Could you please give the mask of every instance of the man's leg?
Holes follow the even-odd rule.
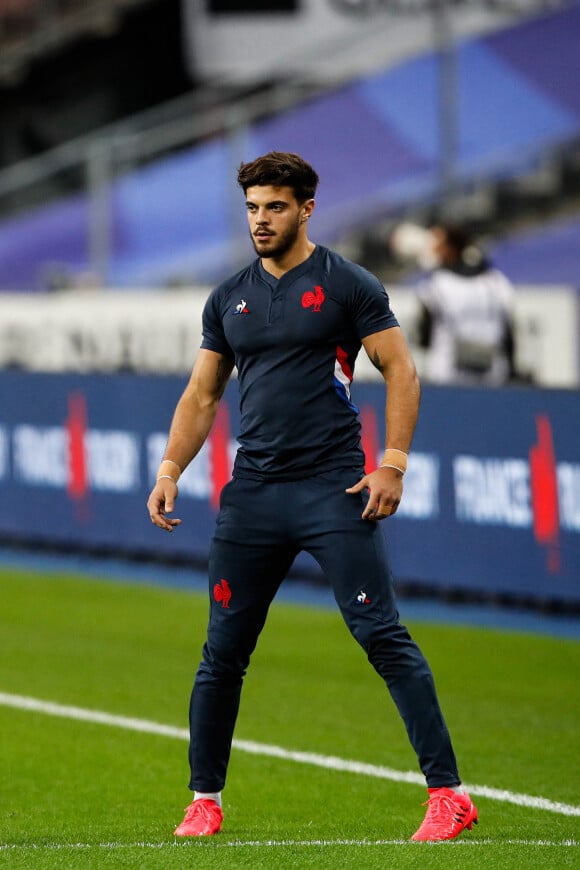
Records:
[[[302,532],[304,546],[318,561],[330,583],[346,623],[354,637],[365,650],[371,663],[384,680],[399,711],[429,787],[454,786],[461,783],[449,734],[440,707],[431,670],[420,649],[399,620],[385,540],[380,525],[361,519],[364,498],[346,494],[343,490],[356,479],[356,474],[337,472],[308,482],[301,495],[303,503],[301,515],[310,518]]]
[[[277,485],[236,479],[224,491],[215,534],[210,554],[209,571],[210,610],[207,639],[203,649],[203,657],[196,676],[190,702],[190,746],[189,755],[191,771],[190,788],[198,792],[209,793],[219,792],[224,786],[243,680],[252,653],[265,622],[270,604],[296,556],[296,550],[285,539],[279,528],[285,526],[280,517],[280,496]]]
[[[294,557],[281,546],[275,550],[214,539],[210,561],[210,614],[207,639],[203,649],[203,657],[196,676],[190,700],[190,736],[189,757],[191,773],[190,787],[195,793],[193,801],[186,810],[185,818],[173,833],[183,837],[211,836],[219,832],[222,824],[221,793],[225,783],[244,675],[272,600]]]
[[[345,496],[344,487],[326,479],[327,493],[320,499],[321,482],[310,482],[302,505],[315,520],[302,530],[305,546],[317,559],[332,584],[337,602],[352,634],[365,650],[372,665],[383,678],[405,723],[407,732],[427,781],[429,794],[428,807],[424,820],[411,839],[418,841],[436,841],[452,839],[478,822],[477,809],[461,786],[452,744],[439,704],[431,671],[419,648],[399,621],[385,541],[381,528],[361,519],[362,501]]]
[[[190,742],[189,757],[191,772],[190,789],[203,793],[220,792],[224,786],[236,719],[238,714],[243,679],[259,635],[264,625],[270,604],[295,557],[279,548],[276,552],[259,547],[216,540],[213,545],[209,568],[210,590],[210,613],[207,638],[191,695],[190,706]]]

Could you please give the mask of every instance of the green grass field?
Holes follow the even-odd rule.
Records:
[[[313,764],[309,756],[300,760],[263,754],[262,744],[417,774],[416,761],[390,697],[334,611],[275,603],[246,680],[236,739],[259,743],[253,755],[236,743],[224,798],[224,832],[210,840],[177,842],[171,833],[189,799],[185,732],[190,687],[204,637],[208,601],[204,595],[144,585],[0,570],[0,767],[0,866],[19,868],[239,868],[446,868],[556,868],[580,866],[580,785],[578,760],[580,644],[576,641],[472,628],[408,623],[431,663],[464,777],[480,810],[480,825],[453,842],[433,845],[407,842],[423,817],[424,788],[416,783]],[[71,710],[22,709],[21,697],[111,715],[106,723],[71,717]],[[139,732],[139,722],[119,722],[114,716],[173,726],[169,734]]]

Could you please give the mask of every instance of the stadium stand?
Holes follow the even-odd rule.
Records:
[[[245,229],[231,207],[231,177],[241,156],[281,147],[300,151],[324,172],[317,213],[317,231],[328,243],[357,243],[364,257],[369,232],[404,213],[448,205],[457,215],[461,201],[468,214],[474,202],[486,203],[473,220],[492,225],[506,208],[501,193],[511,186],[511,203],[519,200],[518,179],[532,177],[549,165],[551,185],[548,195],[554,201],[564,196],[564,166],[580,140],[580,100],[576,83],[580,77],[580,6],[576,3],[525,19],[512,27],[457,43],[458,94],[455,137],[451,164],[443,165],[438,117],[439,54],[431,52],[306,99],[290,108],[288,93],[281,99],[285,111],[272,112],[272,92],[254,94],[242,101],[239,94],[216,113],[215,105],[191,118],[187,108],[192,95],[184,95],[180,120],[131,133],[129,128],[120,128],[107,139],[72,142],[43,162],[18,166],[0,174],[0,197],[20,193],[57,165],[60,171],[86,172],[92,187],[1,220],[0,278],[3,289],[40,290],[82,281],[89,275],[108,286],[159,285],[215,281],[246,257]],[[191,202],[204,202],[203,217]],[[183,196],[184,188],[196,196]]]
[[[492,249],[492,255],[495,263],[518,283],[541,284],[568,284],[577,287],[579,283],[578,252],[580,237],[580,218],[575,216],[555,220],[547,226],[535,227],[508,239],[495,242]]]

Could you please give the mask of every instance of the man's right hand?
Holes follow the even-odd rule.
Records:
[[[163,478],[157,481],[148,499],[147,506],[152,523],[164,530],[172,532],[175,527],[181,524],[181,519],[167,517],[167,514],[173,512],[175,499],[178,494],[178,488],[175,482],[167,478]]]

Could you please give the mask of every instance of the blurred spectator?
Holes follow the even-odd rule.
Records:
[[[22,40],[30,35],[34,26],[36,17],[39,11],[38,6],[38,0],[0,0],[0,43],[6,43],[12,40]]]
[[[491,265],[467,231],[460,226],[440,223],[427,230],[407,226],[395,232],[391,241],[393,251],[413,255],[420,266],[430,274],[416,286],[420,309],[418,329],[418,344],[427,350],[425,378],[431,382],[444,383],[499,385],[506,383],[514,377],[514,340],[512,319],[513,287],[505,275]]]
[[[26,12],[31,8],[37,5],[36,0],[0,0],[0,14],[8,14],[17,15],[18,13],[22,14]]]

